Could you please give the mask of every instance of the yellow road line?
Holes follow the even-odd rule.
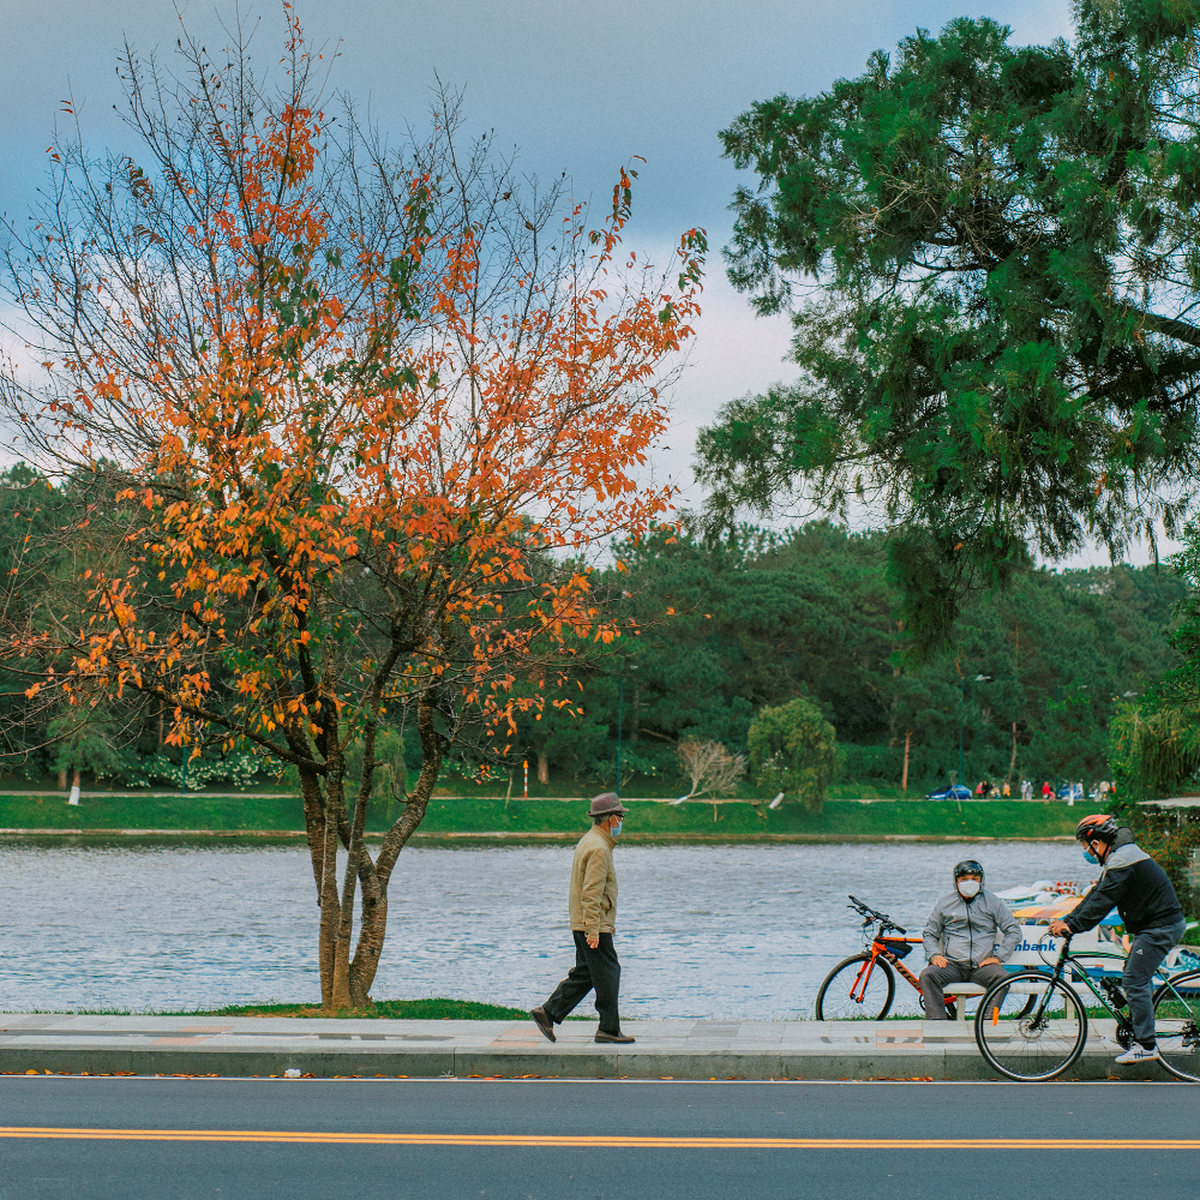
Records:
[[[193,1130],[25,1127],[0,1127],[0,1139],[112,1140],[123,1141],[283,1143],[414,1146],[459,1146],[539,1148],[763,1149],[842,1150],[904,1149],[913,1150],[972,1149],[995,1150],[1200,1150],[1200,1139],[904,1138],[687,1137],[681,1136],[451,1134],[244,1130]]]

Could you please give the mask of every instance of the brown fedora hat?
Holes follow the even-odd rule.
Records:
[[[590,803],[589,816],[594,817],[615,814],[624,814],[629,811],[622,806],[619,797],[613,792],[607,792],[596,796]]]

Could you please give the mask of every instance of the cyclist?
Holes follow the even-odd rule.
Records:
[[[1061,937],[1092,929],[1115,905],[1132,941],[1122,976],[1135,1041],[1115,1061],[1120,1065],[1158,1059],[1151,985],[1155,971],[1184,934],[1185,917],[1173,887],[1164,870],[1136,844],[1132,831],[1104,813],[1083,818],[1077,827],[1076,838],[1083,846],[1086,861],[1103,865],[1100,877],[1078,906],[1062,920],[1050,923],[1050,934]]]
[[[1007,974],[1001,963],[1010,956],[1019,941],[1020,927],[1007,903],[983,888],[984,872],[982,865],[974,860],[963,860],[953,870],[954,890],[936,904],[922,933],[927,965],[920,974],[922,1001],[927,1019],[947,1020],[944,997],[944,985],[955,982],[972,982],[987,988]]]

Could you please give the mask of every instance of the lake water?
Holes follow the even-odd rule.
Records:
[[[277,1000],[319,1002],[316,954],[317,906],[307,851],[301,848],[43,848],[0,846],[0,1010],[185,1009]],[[620,888],[617,943],[622,962],[622,1011],[625,1016],[772,1019],[811,1015],[817,988],[831,965],[860,947],[858,917],[845,906],[851,892],[918,934],[936,899],[950,890],[951,868],[961,858],[980,858],[996,891],[1040,879],[1089,879],[1077,847],[1061,843],[690,847],[617,847]],[[570,846],[479,849],[406,849],[392,878],[388,940],[372,994],[378,998],[455,997],[528,1007],[543,1000],[574,961],[565,912]]]

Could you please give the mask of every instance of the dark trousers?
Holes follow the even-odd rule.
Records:
[[[1123,988],[1128,1000],[1133,1037],[1146,1048],[1155,1044],[1155,1026],[1152,994],[1154,973],[1172,948],[1177,944],[1185,929],[1185,922],[1181,920],[1173,926],[1145,930],[1135,936],[1131,943],[1123,973]]]
[[[919,978],[922,994],[922,1001],[926,1018],[930,1020],[947,1020],[943,989],[948,983],[970,982],[986,988],[1008,975],[1002,965],[994,964],[972,968],[970,964],[950,960],[945,967],[937,967],[929,964],[921,972]]]
[[[599,1031],[616,1035],[620,1033],[618,1002],[620,968],[611,933],[600,932],[598,948],[594,949],[588,946],[585,932],[576,930],[573,934],[576,951],[576,964],[542,1007],[554,1023],[560,1023],[594,988],[595,1004],[599,1014]]]

